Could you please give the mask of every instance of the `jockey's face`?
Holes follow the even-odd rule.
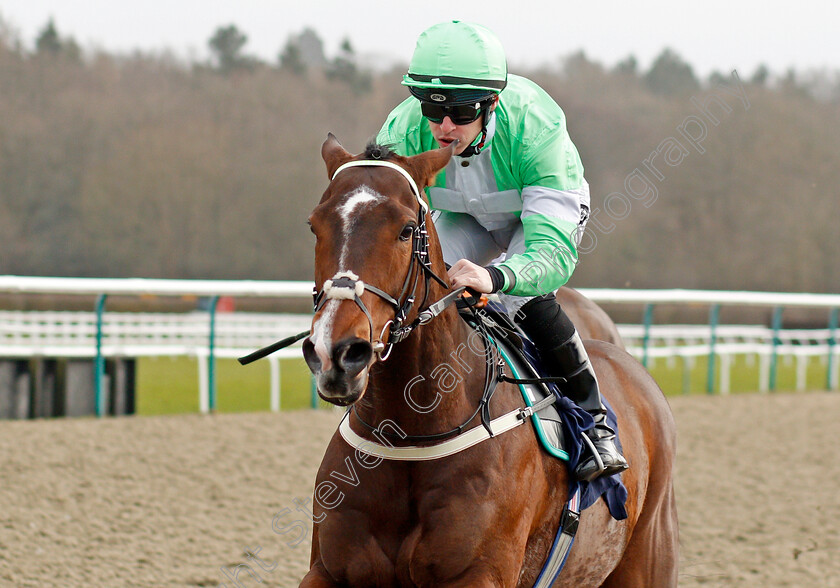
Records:
[[[472,144],[481,132],[483,121],[483,115],[470,123],[463,125],[458,125],[454,124],[451,118],[447,116],[439,124],[428,119],[428,123],[434,137],[441,147],[448,147],[456,138],[459,142],[454,154],[459,155]],[[495,108],[498,100],[498,96],[490,107],[491,113]]]

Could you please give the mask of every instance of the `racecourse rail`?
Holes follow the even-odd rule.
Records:
[[[219,297],[306,298],[312,296],[312,282],[71,278],[0,276],[0,293],[21,294],[95,295],[95,307],[89,312],[43,311],[0,311],[0,358],[57,357],[95,359],[96,414],[104,414],[103,378],[105,357],[192,356],[199,358],[199,406],[202,413],[216,410],[215,359],[237,357],[308,328],[312,317],[306,315],[216,312]],[[777,360],[784,355],[797,359],[797,389],[804,389],[807,363],[810,357],[823,357],[827,362],[826,389],[837,390],[840,359],[837,336],[840,295],[820,294],[714,291],[671,289],[663,290],[577,289],[596,303],[631,304],[643,307],[643,322],[638,325],[618,325],[629,352],[646,365],[652,358],[682,360],[684,375],[696,357],[708,357],[707,392],[715,392],[715,362],[721,360],[718,391],[728,393],[732,356],[744,354],[760,358],[760,392],[776,389]],[[185,313],[128,313],[106,312],[106,302],[110,296],[201,296],[209,298],[208,310]],[[654,305],[708,305],[710,318],[707,325],[653,325]],[[718,320],[721,306],[758,306],[773,308],[772,325],[721,325]],[[787,307],[823,308],[829,312],[825,329],[782,329],[783,310]],[[300,347],[294,347],[269,356],[271,411],[280,410],[280,358],[300,357]]]

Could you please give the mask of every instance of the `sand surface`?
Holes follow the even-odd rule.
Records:
[[[222,572],[250,562],[263,583],[240,571],[241,586],[295,586],[308,568],[309,530],[295,520],[308,521],[304,510],[310,498],[316,469],[339,416],[333,411],[262,414],[58,420],[26,422],[0,421],[0,586],[27,587],[219,586],[236,584]],[[814,393],[795,395],[748,395],[728,397],[681,397],[670,400],[680,431],[676,486],[681,527],[680,586],[797,587],[840,588],[840,459],[837,454],[840,413],[840,393]]]

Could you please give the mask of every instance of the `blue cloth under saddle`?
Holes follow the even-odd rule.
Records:
[[[564,449],[569,455],[568,465],[570,472],[574,470],[586,448],[582,436],[586,430],[590,429],[595,425],[592,416],[563,395],[556,384],[550,383],[548,386],[557,398],[556,406],[564,425]],[[611,476],[602,476],[588,483],[571,480],[570,496],[575,490],[574,484],[580,485],[581,495],[581,510],[586,509],[597,501],[599,497],[603,497],[607,504],[611,514],[617,521],[628,518],[625,506],[627,491],[621,480],[621,473]],[[550,375],[542,366],[535,346],[531,341],[522,337],[525,354],[534,369],[542,376]],[[607,422],[616,432],[616,444],[620,452],[622,450],[616,416],[606,398],[602,397],[607,413]]]

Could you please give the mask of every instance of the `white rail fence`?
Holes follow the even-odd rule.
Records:
[[[836,333],[830,329],[774,329],[757,325],[719,325],[714,333],[710,326],[696,325],[651,325],[648,330],[648,347],[644,347],[645,325],[618,325],[619,331],[630,353],[640,359],[667,359],[670,367],[679,359],[684,372],[691,369],[698,358],[707,358],[713,353],[721,362],[717,390],[722,394],[730,393],[733,361],[736,356],[745,356],[750,363],[756,359],[759,363],[759,392],[770,391],[775,357],[796,361],[796,390],[805,390],[807,385],[807,371],[810,358],[819,358],[825,362],[828,371],[826,389],[837,389],[840,350],[834,341]]]
[[[209,331],[207,313],[112,313],[104,314],[101,354],[107,357],[168,357],[187,356],[207,360]],[[760,363],[759,390],[769,390],[771,361],[775,349],[776,356],[794,358],[796,362],[796,389],[805,390],[808,360],[813,357],[828,358],[832,333],[830,329],[775,330],[757,325],[722,325],[717,328],[715,352],[721,362],[719,390],[723,395],[729,392],[733,357],[739,355],[756,356]],[[0,357],[9,358],[47,357],[76,358],[96,358],[97,315],[93,312],[46,312],[0,311]],[[275,341],[308,329],[311,320],[309,315],[253,313],[220,313],[216,320],[216,358],[235,358]],[[645,329],[643,325],[623,324],[618,327],[630,353],[639,358],[659,359],[680,360],[690,369],[695,358],[707,357],[712,350],[710,327],[701,325],[652,325],[648,331],[649,346],[644,348]],[[298,346],[275,353],[267,358],[272,375],[269,392],[272,410],[280,408],[280,359],[301,357]],[[198,361],[200,405],[205,412],[209,407],[207,362]],[[832,382],[837,382],[840,360],[832,361]],[[835,357],[840,356],[840,346],[833,349]]]
[[[98,317],[96,312],[26,311],[0,311],[0,358],[20,358],[43,357],[96,359],[99,354],[106,358],[171,357],[185,356],[198,358],[199,406],[202,413],[211,410],[210,372],[208,366],[210,330],[208,312],[174,313],[104,313],[101,326],[101,342],[97,347]],[[278,340],[309,329],[311,316],[291,314],[240,313],[219,313],[215,318],[215,337],[213,355],[217,358],[236,358]],[[271,411],[280,410],[281,359],[301,357],[300,347],[278,351],[267,358],[270,370],[269,396]]]
[[[205,412],[215,409],[214,363],[217,357],[236,357],[308,328],[311,317],[304,315],[241,313],[215,313],[215,302],[219,296],[286,298],[310,297],[312,284],[303,282],[196,281],[186,280],[38,278],[0,275],[0,293],[28,293],[94,295],[98,297],[94,312],[0,311],[0,358],[60,357],[65,358],[94,358],[97,363],[97,387],[102,375],[102,362],[105,357],[188,356],[198,357],[200,409]],[[837,389],[840,349],[837,345],[837,310],[840,306],[840,295],[670,290],[642,290],[580,289],[582,294],[599,303],[626,303],[645,306],[644,324],[618,326],[629,351],[645,363],[658,357],[683,362],[684,369],[700,356],[709,358],[708,392],[714,391],[715,360],[720,360],[719,392],[729,392],[733,356],[752,356],[760,362],[760,391],[774,389],[777,357],[789,356],[797,362],[797,389],[805,388],[808,359],[822,356],[828,363],[826,388]],[[105,311],[107,297],[124,295],[203,296],[211,297],[210,312],[174,313],[118,313]],[[710,325],[652,325],[652,309],[655,304],[702,304],[710,306]],[[773,326],[716,324],[720,305],[770,306],[776,309]],[[781,329],[783,307],[811,307],[831,309],[827,329]],[[297,346],[269,357],[271,410],[280,410],[280,358],[301,356]],[[100,394],[97,390],[97,413],[102,415]]]

